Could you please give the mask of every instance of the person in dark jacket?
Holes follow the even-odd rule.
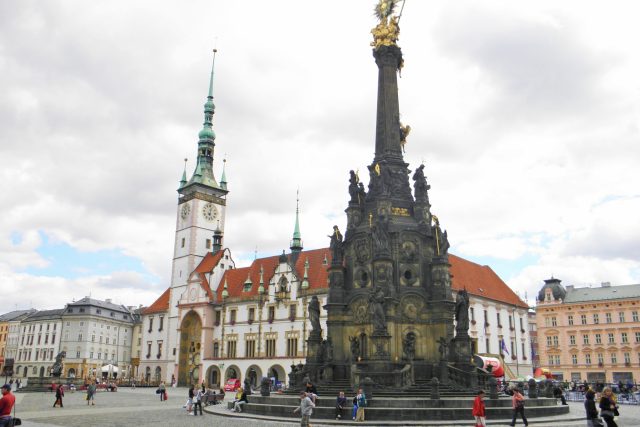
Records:
[[[587,425],[589,427],[595,427],[600,424],[595,424],[598,422],[593,420],[598,420],[598,411],[595,404],[595,392],[592,390],[588,390],[585,395],[585,399],[584,404],[586,413]]]
[[[568,405],[564,396],[563,390],[562,389],[559,385],[555,385],[553,389],[553,394],[556,399],[560,399],[562,405]]]
[[[606,387],[603,391],[600,399],[599,406],[601,410],[601,416],[605,421],[608,427],[618,427],[617,423],[614,420],[615,412],[617,412],[617,407],[614,395],[610,387]]]
[[[345,395],[343,391],[340,391],[338,396],[336,400],[336,419],[338,420],[342,418],[342,414],[343,410],[346,406],[347,402]]]
[[[64,395],[63,385],[58,384],[55,390],[56,395],[56,399],[53,405],[54,408],[58,405],[59,405],[61,409],[63,407],[63,403],[62,399]]]
[[[305,391],[314,404],[317,404],[316,400],[318,395],[317,389],[315,385],[310,382],[307,382]]]

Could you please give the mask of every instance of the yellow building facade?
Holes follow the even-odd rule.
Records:
[[[552,278],[546,281],[538,296],[536,311],[536,320],[538,332],[538,348],[541,366],[547,368],[559,379],[570,381],[607,382],[640,382],[640,285],[612,286],[607,282],[598,287],[575,288],[571,286],[564,287],[558,279]]]

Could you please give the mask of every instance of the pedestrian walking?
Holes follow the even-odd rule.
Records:
[[[473,405],[472,414],[475,418],[475,427],[486,427],[486,418],[484,398],[485,394],[484,390],[480,390],[477,394]]]
[[[86,394],[87,405],[91,405],[94,406],[95,404],[95,394],[97,390],[97,388],[95,380],[94,379],[87,387],[87,396]]]
[[[513,395],[512,400],[513,415],[512,419],[511,426],[515,426],[516,422],[517,415],[520,414],[525,426],[528,426],[528,422],[525,413],[525,399],[520,390],[516,388]]]
[[[166,400],[166,396],[165,398],[166,393],[166,389],[164,381],[162,382],[161,382],[157,390],[157,392],[160,396],[160,401],[162,401]]]
[[[618,427],[617,423],[614,421],[614,417],[619,414],[615,396],[612,391],[611,387],[607,387],[603,389],[599,404],[601,411],[601,417],[605,422],[608,427]]]
[[[584,403],[586,415],[587,423],[587,427],[602,427],[604,426],[603,422],[599,419],[598,415],[598,411],[595,404],[595,392],[592,390],[588,390],[585,394],[585,399]]]
[[[338,396],[336,400],[336,419],[338,420],[342,419],[342,416],[343,410],[346,406],[347,402],[345,395],[343,391],[340,391]]]
[[[191,415],[193,407],[195,394],[194,391],[194,386],[195,385],[191,384],[189,389],[188,390],[188,399],[186,404],[187,414],[187,415]]]
[[[201,417],[203,415],[202,406],[202,401],[203,393],[201,389],[198,389],[196,393],[195,391],[194,402],[194,416],[198,416],[198,409],[199,407]]]
[[[293,413],[301,412],[301,427],[311,427],[309,423],[315,405],[309,396],[307,392],[302,391],[300,394],[300,406],[294,409]]]
[[[53,405],[54,409],[57,405],[59,405],[61,409],[63,407],[63,403],[62,399],[64,395],[64,391],[63,387],[60,383],[55,389],[56,399]]]
[[[355,422],[361,421],[365,421],[365,407],[367,406],[367,402],[365,393],[364,393],[362,388],[360,388],[356,397],[357,399],[358,408],[356,412],[356,417]]]

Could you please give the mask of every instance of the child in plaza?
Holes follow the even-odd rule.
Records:
[[[336,419],[341,419],[343,410],[346,406],[347,402],[345,395],[343,391],[340,391],[338,396],[336,400]]]
[[[353,406],[352,413],[352,420],[355,421],[357,413],[358,405],[357,400],[357,396],[354,396],[353,400],[352,401]]]
[[[301,402],[299,407],[295,408],[293,412],[295,413],[300,412],[301,414],[301,427],[311,427],[309,423],[311,414],[312,416],[313,409],[315,405],[309,396],[307,392],[303,391],[300,394],[300,398]]]
[[[486,427],[486,420],[485,409],[484,396],[485,394],[483,390],[480,390],[477,394],[476,398],[475,398],[473,407],[472,411],[472,415],[475,417],[476,427]]]

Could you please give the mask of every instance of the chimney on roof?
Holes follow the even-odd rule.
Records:
[[[601,287],[606,288],[607,288],[611,287],[611,283],[607,281],[608,282],[601,282]]]
[[[567,291],[571,291],[574,290],[574,285],[568,285],[565,287]]]
[[[112,303],[112,299],[108,298],[110,299],[106,299],[105,302],[108,303]]]

